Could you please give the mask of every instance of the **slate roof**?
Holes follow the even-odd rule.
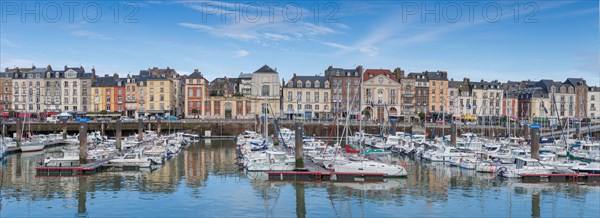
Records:
[[[204,78],[200,72],[195,72],[186,77],[189,78],[197,78],[204,79]]]
[[[556,91],[557,93],[561,93],[560,88],[563,87],[567,88],[572,85],[564,83],[556,82],[552,80],[541,80],[536,83],[535,84],[534,86],[543,88],[546,92],[550,92],[552,90],[550,89],[553,85],[554,86],[556,87]],[[568,91],[569,90],[565,91],[568,92]]]
[[[530,87],[519,91],[518,98],[521,99],[531,99],[532,97],[537,98],[547,98],[548,96],[548,92],[546,92],[543,88],[539,87]]]
[[[311,88],[314,87],[315,82],[318,81],[319,81],[319,87],[316,88],[324,88],[325,82],[326,80],[327,82],[327,77],[323,76],[296,76],[295,74],[289,82],[291,82],[294,88],[307,88],[309,87],[305,87],[306,81],[310,81],[311,83]],[[299,79],[302,83],[302,87],[297,87],[297,82]],[[290,86],[285,86],[288,87]]]
[[[347,77],[347,76],[351,77],[355,77],[356,73],[359,73],[357,69],[352,69],[334,68],[332,67],[325,70],[325,76],[327,77],[334,76],[338,76],[337,74],[339,71],[339,76],[342,76]]]
[[[498,82],[494,82],[482,81],[480,82],[469,82],[469,84],[471,87],[471,89],[502,89],[501,84]]]
[[[104,77],[97,77],[92,85],[92,87],[111,87],[116,86],[116,82],[113,76],[106,76]]]
[[[267,65],[265,65],[263,66],[254,72],[255,73],[272,73],[277,74],[277,72]]]
[[[582,86],[587,86],[586,81],[582,78],[567,78],[567,80],[563,83],[568,84],[575,86],[584,85]]]
[[[449,81],[448,86],[448,88],[454,88],[459,89],[463,83],[463,81]]]
[[[251,73],[243,74],[245,73],[240,73],[238,77],[240,79],[252,79],[252,75]]]
[[[427,81],[427,78],[425,73],[414,72],[407,74],[407,77],[412,78],[416,79],[415,80],[420,82]]]
[[[436,71],[438,72],[430,72],[426,71],[425,74],[429,80],[448,80],[447,77],[447,73],[445,77],[444,72]]]

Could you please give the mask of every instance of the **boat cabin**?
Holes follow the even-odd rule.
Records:
[[[519,158],[515,158],[516,169],[521,169],[525,167],[537,167],[541,166],[541,165],[538,160],[531,158],[517,157]]]

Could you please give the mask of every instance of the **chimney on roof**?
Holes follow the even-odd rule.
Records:
[[[199,69],[194,69],[194,73],[199,73]]]
[[[9,73],[7,72],[9,72],[9,68],[7,66],[5,69],[5,72]]]
[[[32,70],[36,69],[36,68],[35,64],[32,64]]]
[[[15,67],[15,72],[20,73],[20,68],[19,67]]]
[[[470,79],[466,77],[464,77],[463,82],[463,83],[467,84],[470,83]]]
[[[113,76],[115,82],[118,81],[119,77],[120,76],[116,73],[114,73]]]
[[[65,65],[64,68],[65,72],[68,68],[67,65]]]
[[[363,68],[360,64],[359,67],[358,65],[356,69],[359,73],[359,75],[362,75],[363,71]]]
[[[79,69],[82,73],[84,69],[82,65],[80,65]]]

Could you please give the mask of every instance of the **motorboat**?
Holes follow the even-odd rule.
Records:
[[[600,163],[596,162],[587,163],[585,162],[579,162],[574,166],[570,168],[572,170],[578,173],[596,174],[600,174]]]
[[[52,152],[48,154],[45,158],[42,163],[42,166],[47,167],[72,167],[79,166],[80,164],[79,151],[60,151],[58,152]]]
[[[348,161],[350,162],[334,163],[334,172],[351,173],[383,173],[387,177],[400,177],[407,176],[407,172],[404,167],[396,165],[392,165],[378,162],[374,161]]]
[[[501,177],[514,178],[518,178],[522,176],[520,175],[527,174],[551,174],[555,169],[554,167],[546,166],[542,164],[537,159],[522,157],[515,157],[515,163],[510,165],[504,165],[497,168],[495,173]]]
[[[151,166],[152,161],[148,158],[139,153],[128,153],[114,159],[109,160],[109,163],[117,167],[132,167],[147,168]]]

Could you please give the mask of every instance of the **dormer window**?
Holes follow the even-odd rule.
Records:
[[[299,80],[298,79],[296,87],[297,86],[299,88],[303,87],[302,86],[302,82]]]
[[[330,86],[329,82],[327,81],[326,80],[324,84],[325,88],[327,88],[327,90]]]
[[[307,88],[311,87],[311,82],[309,81],[307,81],[305,85],[306,85]]]
[[[289,81],[291,82],[288,82],[287,86],[289,87],[293,87],[293,82]]]
[[[319,81],[315,81],[314,86],[316,87],[320,87],[320,82]]]
[[[55,78],[59,78],[60,73],[57,72],[55,75]]]
[[[50,78],[51,78],[51,73],[49,72],[47,72],[47,76],[45,77]]]

